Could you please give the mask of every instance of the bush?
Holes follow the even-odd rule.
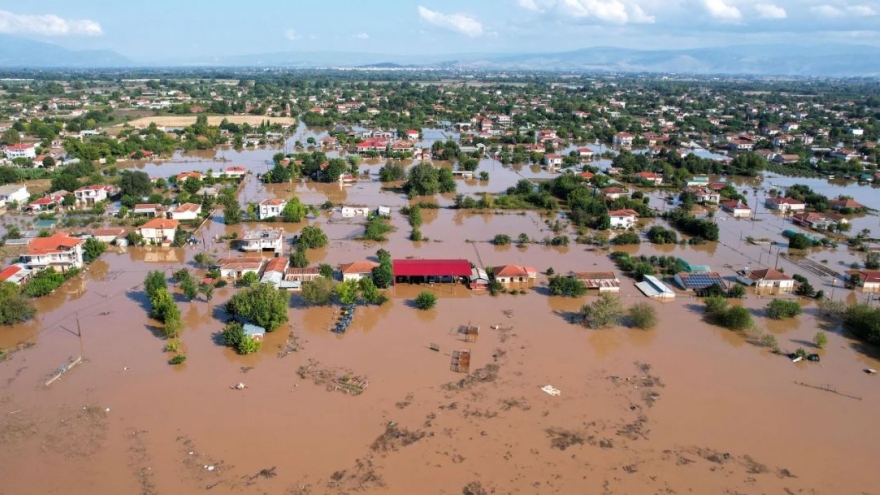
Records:
[[[164,350],[166,352],[178,352],[181,344],[179,340],[171,340],[165,345]]]
[[[303,283],[300,294],[303,300],[307,305],[314,306],[326,305],[330,303],[335,291],[335,281],[322,277]]]
[[[765,309],[769,318],[780,320],[781,319],[790,318],[799,315],[802,311],[801,306],[795,301],[791,301],[779,299],[775,299],[767,305]]]
[[[815,297],[816,292],[813,286],[807,282],[802,282],[804,283],[799,284],[794,293],[799,296],[806,297]]]
[[[327,245],[328,239],[326,235],[320,227],[312,226],[305,226],[299,236],[298,244],[298,248],[301,247],[305,249],[314,249],[323,247]]]
[[[175,314],[173,313],[167,317],[163,328],[164,336],[169,339],[173,339],[179,337],[180,333],[183,328],[183,321],[178,309]],[[176,304],[173,308],[177,309]]]
[[[242,277],[237,281],[236,285],[240,287],[250,287],[259,282],[259,275],[255,272],[247,272],[242,275]]]
[[[36,313],[36,309],[32,303],[24,297],[19,286],[9,282],[0,282],[0,324],[9,325],[30,320]]]
[[[95,261],[99,256],[105,252],[107,248],[107,244],[93,237],[91,237],[84,242],[83,249],[83,258],[88,263]]]
[[[423,310],[427,310],[435,307],[437,302],[437,298],[435,294],[427,291],[422,291],[424,292],[419,293],[415,299],[415,304],[418,309]]]
[[[245,337],[244,329],[242,324],[236,321],[230,321],[223,329],[220,336],[220,342],[225,346],[237,348],[238,346]]]
[[[185,355],[179,354],[174,356],[169,360],[169,364],[173,365],[177,365],[181,364],[185,362],[187,358]]]
[[[388,222],[387,218],[376,215],[369,218],[366,223],[365,232],[362,239],[366,240],[370,240],[378,242],[383,242],[387,240],[386,234],[394,230],[394,229]]]
[[[25,296],[32,297],[41,297],[49,294],[61,286],[65,280],[64,275],[55,271],[52,267],[40,271],[29,280],[24,286],[22,292]]]
[[[649,241],[655,244],[677,244],[678,240],[675,232],[658,225],[659,226],[652,226],[647,232],[647,237]]]
[[[746,308],[739,306],[733,306],[720,315],[720,321],[726,328],[734,330],[744,330],[753,326],[753,321],[750,312]]]
[[[827,336],[825,332],[820,331],[815,334],[813,339],[813,343],[819,348],[824,348],[827,344],[828,340]]]
[[[775,351],[779,351],[778,341],[775,335],[771,334],[765,334],[760,337],[759,343],[761,346],[769,348]]]
[[[628,313],[629,324],[634,328],[645,329],[649,329],[655,326],[656,322],[656,311],[654,307],[647,303],[637,303],[629,308]]]
[[[257,352],[261,349],[261,341],[257,340],[252,337],[245,336],[238,344],[236,347],[236,351],[241,355],[245,355]]]
[[[706,313],[711,316],[718,315],[723,313],[727,310],[729,303],[726,299],[720,296],[713,296],[711,297],[707,297],[704,301]]]
[[[511,237],[505,234],[497,234],[493,239],[492,243],[495,245],[509,245],[511,242]]]
[[[634,232],[623,232],[612,239],[611,243],[615,245],[637,245],[641,243],[640,238],[638,234]]]
[[[159,271],[149,271],[144,282],[144,287],[146,294],[149,299],[153,298],[155,294],[161,290],[167,290],[167,282],[164,273]]]
[[[579,314],[585,326],[596,329],[610,327],[619,324],[620,321],[624,314],[624,309],[619,296],[606,293],[602,293],[597,300],[590,304],[582,307]]]
[[[805,234],[798,233],[792,234],[789,238],[789,249],[807,249],[813,245],[810,240]]]
[[[557,275],[550,278],[549,284],[549,288],[552,295],[558,295],[570,297],[578,297],[583,295],[586,293],[587,289],[584,283],[580,280],[576,278]]]
[[[732,285],[728,291],[728,298],[734,298],[739,299],[745,297],[746,293],[746,288],[742,285],[737,283]]]

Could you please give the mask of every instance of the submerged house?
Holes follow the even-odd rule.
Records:
[[[240,250],[248,252],[252,252],[268,250],[279,252],[283,249],[283,231],[280,229],[265,229],[261,230],[246,231],[240,241]]]
[[[596,289],[599,293],[608,292],[620,292],[620,281],[613,272],[579,272],[573,274],[574,277],[583,282],[588,289]]]
[[[751,271],[747,268],[737,272],[737,281],[747,286],[753,286],[759,291],[766,289],[783,293],[791,292],[794,288],[795,280],[790,276],[778,270],[771,268]]]
[[[675,292],[667,286],[655,276],[645,275],[642,282],[637,283],[636,286],[644,295],[652,299],[657,299],[662,300],[675,298]]]
[[[264,260],[260,258],[250,258],[237,257],[233,258],[222,258],[218,260],[218,266],[220,271],[221,277],[234,280],[239,279],[248,273],[255,273],[258,277],[262,270],[264,264]]]

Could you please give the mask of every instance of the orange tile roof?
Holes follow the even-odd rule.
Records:
[[[340,272],[344,274],[348,274],[367,273],[372,271],[372,269],[379,266],[379,264],[371,261],[356,261],[356,262],[344,264],[340,265]]]
[[[27,255],[41,255],[67,251],[84,242],[84,240],[71,237],[66,233],[62,232],[53,235],[49,237],[37,238],[33,239],[29,244],[27,250]]]
[[[162,229],[177,228],[179,224],[177,220],[161,218],[156,218],[147,222],[140,227],[142,229]]]

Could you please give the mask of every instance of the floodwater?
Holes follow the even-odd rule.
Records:
[[[0,348],[32,343],[0,363],[0,494],[186,493],[253,494],[429,493],[458,494],[476,482],[489,493],[874,493],[880,481],[873,462],[880,453],[874,432],[879,401],[876,378],[861,371],[880,367],[876,352],[841,335],[838,327],[819,318],[814,304],[805,302],[804,314],[787,321],[770,321],[762,312],[769,299],[753,293],[741,303],[753,312],[759,330],[776,336],[783,351],[806,348],[819,328],[830,335],[820,363],[793,363],[752,344],[742,335],[704,323],[700,301],[680,292],[676,301],[662,304],[643,298],[630,279],[621,276],[623,304],[646,302],[657,310],[659,324],[652,330],[625,329],[589,330],[570,323],[572,315],[596,296],[571,299],[548,296],[544,275],[525,295],[480,295],[458,285],[396,286],[389,290],[390,303],[380,307],[358,307],[346,335],[328,332],[339,312],[333,307],[307,308],[293,295],[287,324],[266,336],[261,352],[243,358],[215,343],[224,315],[222,305],[237,289],[217,289],[211,302],[178,300],[186,325],[181,338],[186,363],[170,367],[157,324],[149,319],[141,284],[148,270],[194,269],[191,258],[204,247],[220,256],[234,253],[213,238],[255,226],[226,226],[218,215],[203,226],[205,245],[176,249],[143,248],[111,249],[85,273],[39,303],[36,321],[0,330]],[[542,216],[533,212],[478,213],[423,209],[422,242],[409,242],[407,218],[394,211],[389,242],[358,242],[364,219],[342,219],[337,211],[323,212],[296,225],[272,224],[292,236],[308,223],[322,226],[331,241],[327,247],[307,252],[311,262],[335,265],[370,258],[382,247],[397,257],[464,257],[479,265],[523,264],[559,272],[613,270],[607,252],[583,246],[492,246],[495,234],[526,235],[538,240],[553,235]],[[782,218],[759,215],[757,223],[717,214],[723,242],[706,246],[638,246],[613,248],[644,255],[676,255],[731,276],[736,268],[774,266],[779,252],[785,253]],[[306,202],[402,206],[408,201],[371,180],[340,189],[337,184],[300,183],[265,186],[250,178],[240,194],[242,203],[297,194]],[[314,383],[315,372],[365,379],[369,385],[361,395],[351,396]],[[833,269],[858,257],[843,246],[810,254]],[[453,350],[471,349],[471,377],[449,369]],[[830,283],[779,257],[777,263],[789,273],[804,273],[818,289],[836,289]],[[515,183],[517,172],[498,166],[484,190]],[[258,166],[276,151],[270,149],[243,154],[229,164]],[[411,301],[423,289],[439,296],[436,309],[417,311]],[[85,361],[48,387],[43,385],[59,366],[81,355]],[[467,324],[480,326],[478,342],[465,342],[455,329]],[[744,242],[744,236],[771,237],[782,245],[758,246]],[[835,298],[865,300],[863,295],[837,287]],[[870,189],[851,188],[857,200],[870,204]],[[548,383],[562,391],[558,397],[540,391]],[[160,167],[196,168],[189,163],[154,165]],[[299,342],[298,351],[288,352],[291,337]],[[442,206],[452,202],[448,195],[436,198]]]

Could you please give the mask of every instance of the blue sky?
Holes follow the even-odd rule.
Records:
[[[614,46],[652,49],[771,43],[847,43],[880,46],[880,0],[383,0],[318,0],[314,1],[288,0],[149,0],[140,2],[99,0],[0,0],[0,33],[51,42],[72,49],[111,49],[139,61],[198,60],[217,56],[288,51],[355,51],[405,55],[478,52],[541,52],[570,50],[593,46]]]

